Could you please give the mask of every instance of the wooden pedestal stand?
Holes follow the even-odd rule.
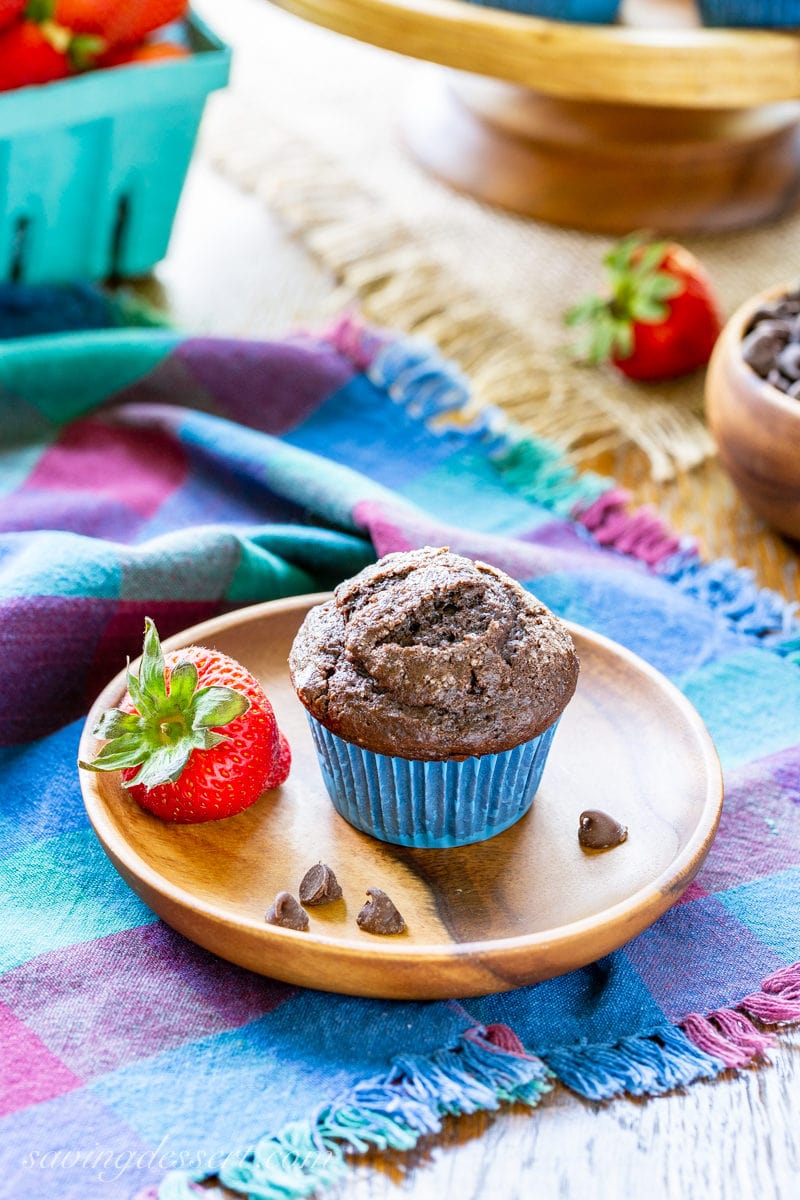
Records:
[[[449,71],[414,96],[403,127],[409,148],[426,168],[452,186],[488,202],[547,222],[605,233],[625,233],[636,228],[675,233],[719,231],[742,227],[775,218],[790,210],[800,198],[800,125],[795,104],[777,104],[742,110],[700,110],[578,101],[549,97],[515,85]]]
[[[487,201],[549,222],[609,233],[625,233],[636,227],[675,233],[733,229],[776,218],[800,201],[800,37],[782,32],[702,29],[690,0],[629,0],[618,26],[592,26],[542,20],[453,0],[279,0],[280,5],[316,23],[368,42],[452,68],[417,89],[403,125],[409,147],[427,169],[454,186]]]

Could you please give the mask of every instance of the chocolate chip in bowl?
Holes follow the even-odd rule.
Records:
[[[706,377],[705,401],[708,424],[717,445],[720,461],[745,500],[766,521],[789,538],[800,538],[800,284],[785,283],[749,299],[728,321],[714,349]]]

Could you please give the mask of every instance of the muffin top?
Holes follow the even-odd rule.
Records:
[[[577,687],[578,661],[567,628],[542,604],[502,571],[439,548],[389,554],[336,588],[333,598],[309,611],[295,639],[289,661],[292,681],[304,706],[325,726],[339,736],[373,752],[415,759],[440,759],[501,752],[538,735],[559,716]]]

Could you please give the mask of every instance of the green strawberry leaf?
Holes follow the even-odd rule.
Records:
[[[130,666],[130,659],[128,659],[126,669],[126,686],[128,694],[134,706],[144,718],[148,705],[142,689],[140,688],[138,679],[133,673]]]
[[[139,715],[125,712],[120,709],[112,709],[103,713],[93,730],[93,734],[98,738],[112,739],[124,734],[137,735],[141,727],[141,719]]]
[[[154,622],[146,616],[143,651],[139,675],[139,684],[144,693],[155,703],[161,702],[166,699],[165,661],[158,634]]]
[[[615,336],[614,351],[615,356],[620,359],[625,359],[631,356],[634,350],[635,339],[632,324],[625,322],[620,322],[617,327]]]
[[[670,314],[667,306],[659,302],[653,301],[643,296],[634,299],[631,305],[631,316],[637,321],[648,324],[662,324]]]
[[[667,245],[664,241],[651,243],[646,245],[640,241],[637,247],[640,252],[636,262],[633,267],[637,274],[643,276],[649,276],[660,267],[667,251]]]
[[[140,739],[127,736],[122,736],[106,743],[95,759],[90,762],[81,762],[80,765],[92,771],[110,771],[138,766],[142,761],[144,753]]]
[[[177,711],[189,708],[197,689],[198,677],[197,667],[194,663],[187,661],[182,661],[170,670],[169,687],[169,698]]]
[[[649,297],[655,300],[665,300],[675,297],[684,290],[684,284],[674,276],[664,272],[658,272],[649,282],[646,289]]]
[[[24,17],[28,20],[40,23],[53,19],[55,7],[55,0],[29,0],[24,10]]]
[[[103,38],[95,35],[82,33],[73,35],[69,43],[68,51],[71,64],[74,70],[79,71],[88,70],[95,66],[97,60],[108,48],[108,42]]]
[[[229,736],[212,729],[205,729],[203,732],[203,742],[201,748],[206,750],[211,749],[218,745],[232,740]]]
[[[192,725],[196,728],[225,726],[249,709],[249,702],[245,696],[232,689],[221,686],[214,686],[199,689],[195,695],[192,710]]]
[[[125,787],[143,786],[147,788],[153,788],[168,782],[175,782],[180,776],[192,752],[196,747],[184,741],[173,745],[159,747],[152,751],[135,776],[125,783]]]
[[[583,298],[565,312],[563,320],[566,325],[571,326],[590,321],[595,319],[607,309],[607,302],[598,296],[590,295]]]

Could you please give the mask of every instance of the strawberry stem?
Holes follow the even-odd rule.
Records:
[[[168,673],[158,633],[152,620],[146,617],[143,649],[138,678],[128,666],[126,676],[127,690],[135,712],[116,707],[102,714],[93,731],[96,737],[107,740],[94,761],[78,763],[81,767],[95,772],[138,769],[134,776],[124,782],[126,787],[140,785],[150,788],[177,780],[193,753],[210,749],[229,739],[218,729],[223,729],[249,709],[249,700],[234,689],[223,686],[198,686],[198,669],[191,661],[179,661]]]
[[[29,20],[39,23],[52,20],[54,16],[55,6],[55,0],[29,0],[24,10],[24,17]]]
[[[661,269],[670,248],[666,242],[647,242],[642,234],[636,233],[622,239],[608,251],[603,260],[609,292],[607,296],[590,295],[582,299],[565,313],[564,320],[568,326],[586,325],[584,335],[575,347],[576,357],[595,366],[610,360],[623,360],[631,355],[634,349],[634,323],[659,324],[667,319],[670,310],[667,301],[682,292],[683,283],[668,271]]]

